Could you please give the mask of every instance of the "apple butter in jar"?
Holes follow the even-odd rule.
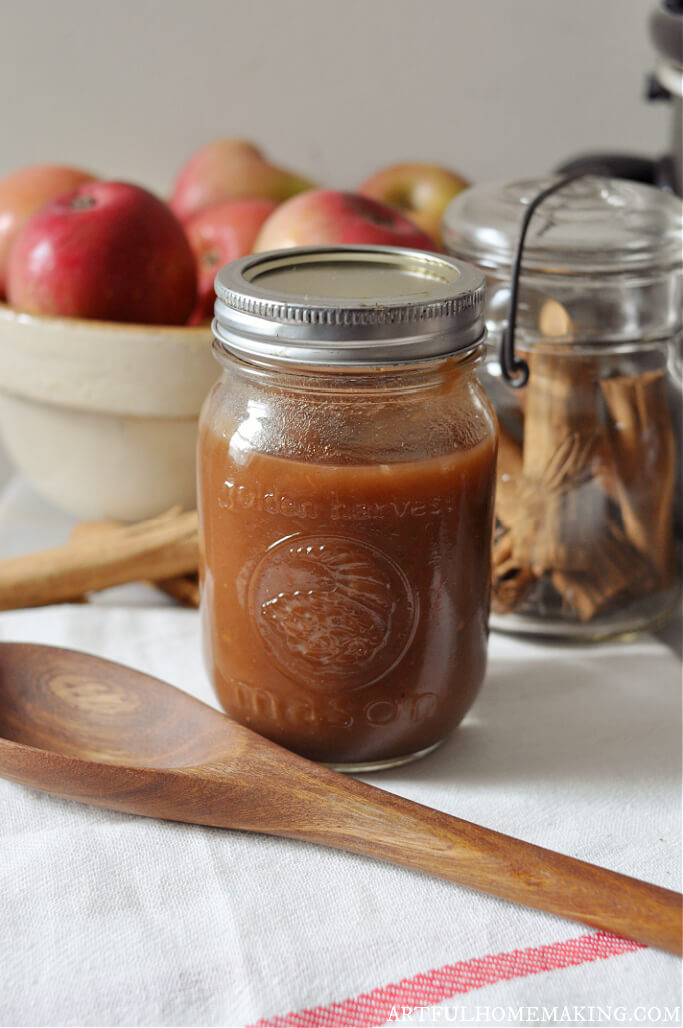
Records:
[[[396,765],[430,752],[460,722],[476,696],[485,672],[490,583],[490,558],[497,435],[495,415],[475,372],[483,351],[483,274],[466,263],[439,254],[374,246],[300,248],[254,255],[226,265],[218,274],[214,350],[224,372],[205,402],[200,421],[198,458],[202,610],[206,661],[220,702],[230,716],[289,749],[342,770],[367,770]]]

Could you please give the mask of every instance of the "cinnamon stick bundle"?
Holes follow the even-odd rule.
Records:
[[[199,558],[197,512],[193,511],[182,513],[172,511],[165,515],[132,525],[113,526],[106,533],[106,546],[100,532],[87,532],[60,546],[0,562],[0,610],[43,605],[68,601],[91,592],[135,581],[162,580],[196,572]]]
[[[536,583],[543,591],[545,608],[553,593],[557,598],[557,612],[586,623],[624,604],[670,586],[675,576],[675,545],[672,514],[675,473],[675,442],[665,394],[664,370],[604,378],[604,366],[597,357],[539,348],[529,355],[530,374],[524,406],[524,432],[522,448],[503,431],[499,457],[498,495],[496,501],[497,531],[493,547],[493,611],[500,613],[512,612],[528,600],[533,606]],[[568,335],[571,327],[562,322],[562,334]]]

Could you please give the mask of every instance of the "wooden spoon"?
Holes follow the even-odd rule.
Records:
[[[0,643],[0,776],[77,801],[141,815],[301,839],[380,858],[677,953],[681,952],[681,896],[674,892],[549,851],[390,794],[307,761],[266,740],[185,693],[140,672],[83,653],[33,644]]]

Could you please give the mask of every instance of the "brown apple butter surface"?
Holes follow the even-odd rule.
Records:
[[[485,669],[490,580],[490,549],[496,442],[493,424],[453,452],[425,459],[372,464],[318,463],[248,452],[235,459],[227,436],[207,420],[200,433],[200,515],[202,523],[202,603],[207,661],[221,705],[230,715],[269,738],[312,759],[335,764],[361,764],[413,755],[438,743],[464,716],[479,689]]]

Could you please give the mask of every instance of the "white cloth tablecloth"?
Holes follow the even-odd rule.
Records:
[[[681,1024],[681,973],[678,959],[582,926],[379,862],[296,842],[140,818],[71,803],[0,779],[0,1021],[3,1025],[160,1026],[487,1025]],[[680,888],[681,795],[680,664],[669,648],[654,638],[585,648],[541,645],[493,635],[486,684],[470,715],[445,746],[423,761],[370,777],[373,784],[487,826],[671,888]],[[0,613],[0,640],[36,641],[82,649],[156,674],[209,703],[215,703],[201,663],[197,613],[168,606],[152,590],[113,590],[97,604]],[[58,541],[66,536],[70,524],[14,479],[0,498],[0,556]]]

